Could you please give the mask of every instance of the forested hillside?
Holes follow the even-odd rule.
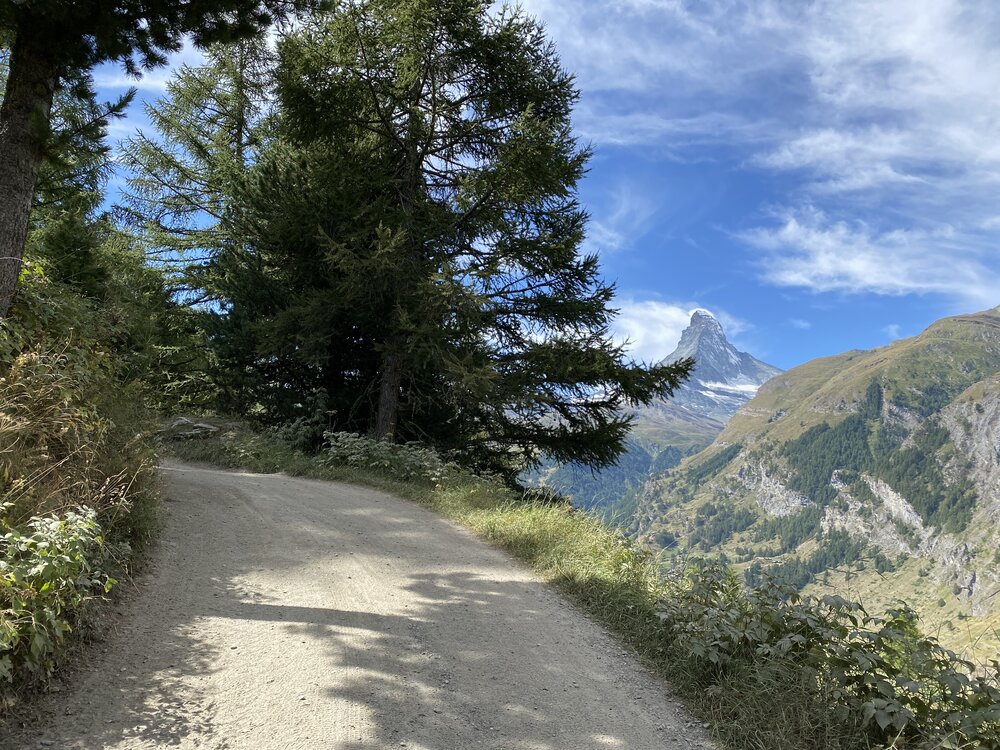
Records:
[[[998,617],[997,496],[997,378],[1000,373],[1000,310],[940,320],[920,335],[879,349],[813,361],[772,380],[736,415],[714,443],[650,489],[634,523],[635,532],[666,547],[720,555],[742,567],[750,584],[766,572],[783,576],[800,588],[849,592],[882,605],[901,598],[917,606],[942,637],[957,646],[973,644],[984,654],[995,647]]]

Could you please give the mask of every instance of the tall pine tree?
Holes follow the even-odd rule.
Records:
[[[10,307],[20,270],[37,178],[49,143],[50,119],[54,95],[66,82],[88,74],[95,65],[107,61],[118,61],[131,73],[165,63],[167,53],[178,50],[186,36],[201,45],[220,40],[241,38],[261,33],[276,13],[305,4],[299,0],[117,0],[6,0],[0,4],[0,45],[9,50],[6,84],[0,110],[0,236],[0,318]]]
[[[578,92],[539,25],[520,10],[468,0],[355,0],[305,26],[280,44],[275,135],[243,188],[236,226],[239,239],[217,261],[228,299],[227,317],[229,351],[233,371],[256,372],[257,391],[250,400],[288,416],[321,397],[340,427],[369,429],[382,439],[421,438],[464,453],[468,461],[513,473],[543,452],[559,459],[606,465],[618,456],[629,425],[623,406],[670,393],[687,371],[684,366],[634,366],[610,337],[614,289],[600,279],[597,257],[580,254],[587,218],[574,193],[589,155],[572,136],[570,116]]]

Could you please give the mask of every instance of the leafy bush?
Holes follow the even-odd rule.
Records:
[[[155,531],[157,491],[152,450],[148,443],[150,421],[143,403],[143,385],[134,378],[134,369],[145,369],[143,349],[135,338],[137,332],[122,306],[110,299],[98,303],[47,277],[41,264],[28,263],[14,312],[0,322],[0,612],[0,693],[47,675],[55,665],[60,646],[73,623],[79,622],[85,601],[111,584],[106,569],[129,563],[124,555],[109,561],[109,549],[140,549]]]
[[[359,434],[342,432],[327,432],[325,436],[324,460],[329,464],[346,466],[374,471],[396,480],[420,482],[435,485],[441,484],[457,467],[444,461],[436,451],[417,443],[409,443],[401,445],[382,442]]]
[[[28,531],[21,532],[0,519],[0,689],[49,675],[54,667],[59,648],[70,631],[84,604],[96,594],[106,594],[116,582],[105,570],[111,559],[111,547],[105,542],[95,509],[85,508],[65,513],[62,517],[33,518],[27,523]]]
[[[814,711],[816,731],[828,735],[831,724],[858,736],[846,746],[929,748],[1000,748],[1000,663],[994,662],[985,673],[939,645],[935,639],[919,634],[915,612],[902,605],[881,617],[869,616],[861,605],[836,596],[801,598],[791,589],[772,581],[747,591],[728,567],[709,564],[691,567],[675,575],[658,611],[678,653],[690,662],[704,688],[718,694],[735,676],[772,695],[784,685],[797,692],[796,701],[805,699],[823,709]]]

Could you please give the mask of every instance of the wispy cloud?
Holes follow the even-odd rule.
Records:
[[[889,339],[894,340],[900,338],[901,332],[901,326],[898,324],[889,324],[882,329],[883,331]]]
[[[812,328],[812,323],[806,320],[797,318],[793,318],[788,321],[791,326],[797,329],[802,330],[808,330]]]
[[[786,213],[777,227],[752,229],[739,235],[746,243],[762,251],[759,264],[766,279],[775,285],[802,287],[818,292],[860,293],[865,292],[887,295],[938,293],[964,300],[973,305],[992,306],[1000,288],[1000,274],[995,264],[990,265],[991,251],[975,246],[970,239],[947,225],[941,225],[933,230],[915,229],[874,230],[863,223],[832,220],[818,208]]]
[[[604,208],[591,219],[585,249],[598,253],[614,252],[625,249],[645,234],[661,205],[661,200],[657,195],[641,190],[640,186],[630,181],[622,180],[617,183],[607,194],[602,202]]]
[[[731,145],[753,143],[769,143],[772,138],[771,122],[748,119],[732,113],[709,113],[687,117],[672,117],[636,103],[635,108],[608,112],[605,105],[599,106],[589,99],[577,111],[574,118],[576,129],[585,140],[603,145],[622,146],[634,146],[654,143],[666,148],[675,159],[687,161],[692,159],[691,149],[707,146]]]
[[[169,81],[177,68],[183,65],[197,66],[203,63],[205,58],[202,52],[189,41],[177,52],[168,56],[168,64],[143,72],[139,78],[128,75],[118,63],[105,63],[95,70],[94,79],[96,86],[102,90],[121,90],[131,88],[155,94],[164,92]]]
[[[545,21],[569,67],[578,73],[584,96],[577,118],[580,132],[599,146],[655,148],[667,158],[685,161],[724,157],[746,169],[783,179],[781,205],[770,221],[738,233],[753,251],[764,251],[760,269],[765,282],[820,292],[941,295],[966,304],[1000,302],[1000,225],[995,198],[1000,181],[1000,91],[1000,6],[986,0],[891,0],[815,0],[799,3],[741,0],[706,3],[690,0],[585,0],[570,4],[547,0],[528,0],[526,7]]]

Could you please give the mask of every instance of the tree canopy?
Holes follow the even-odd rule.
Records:
[[[50,144],[50,122],[53,97],[68,83],[86,76],[95,65],[109,60],[121,63],[130,75],[165,63],[167,54],[179,50],[186,38],[199,46],[260,34],[277,15],[306,3],[298,0],[118,0],[109,3],[102,0],[23,0],[0,3],[0,44],[9,51],[3,100],[0,106],[0,194],[5,196],[0,208],[0,316],[5,315],[13,299],[27,237],[29,216],[39,170]]]
[[[321,408],[336,428],[370,431],[385,439],[423,439],[462,453],[471,463],[512,472],[544,453],[560,459],[605,465],[617,457],[629,425],[623,406],[669,393],[686,371],[684,366],[643,367],[632,364],[610,335],[614,289],[601,278],[597,256],[581,252],[588,217],[574,194],[590,153],[573,137],[570,116],[578,92],[539,25],[520,10],[507,7],[493,13],[483,3],[378,0],[345,4],[281,40],[275,77],[276,105],[268,136],[230,214],[232,238],[213,261],[220,299],[226,300],[217,339],[227,370],[244,376],[236,408],[260,407],[281,419]]]

